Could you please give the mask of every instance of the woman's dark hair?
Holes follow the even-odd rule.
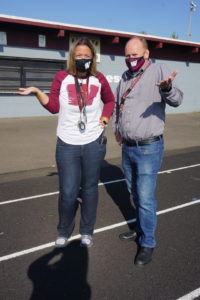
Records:
[[[67,70],[70,74],[75,75],[76,75],[77,71],[76,71],[74,54],[77,46],[82,45],[86,46],[91,50],[92,56],[92,62],[91,67],[89,70],[89,74],[92,75],[96,76],[97,72],[96,65],[96,52],[94,47],[92,43],[89,38],[85,37],[80,37],[72,47],[70,51],[69,56],[67,63]]]

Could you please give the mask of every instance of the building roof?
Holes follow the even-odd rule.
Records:
[[[151,41],[164,43],[181,45],[186,46],[198,48],[200,48],[200,43],[189,41],[169,38],[137,33],[133,32],[118,31],[114,30],[106,29],[91,27],[76,25],[69,24],[65,23],[55,22],[43,20],[28,18],[23,17],[15,16],[0,14],[0,22],[9,23],[13,23],[20,24],[28,26],[33,26],[46,28],[53,29],[64,30],[74,32],[82,32],[86,33],[99,35],[108,36],[120,37],[129,38],[133,36],[140,36],[145,37],[147,41]]]

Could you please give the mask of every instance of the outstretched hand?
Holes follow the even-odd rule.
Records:
[[[19,95],[29,95],[34,94],[39,101],[41,105],[47,105],[48,101],[49,103],[49,99],[48,95],[47,95],[42,91],[38,88],[36,87],[29,87],[27,88],[19,88],[18,91],[14,92],[14,94]]]
[[[178,71],[174,71],[169,77],[164,80],[161,81],[157,83],[156,82],[156,86],[158,86],[162,89],[160,90],[170,90],[171,86],[172,86],[172,82],[178,73]]]
[[[14,94],[23,95],[28,95],[36,93],[38,90],[36,87],[30,87],[26,88],[19,88],[18,91],[14,92]]]

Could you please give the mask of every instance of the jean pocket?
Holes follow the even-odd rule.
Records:
[[[107,147],[106,148],[106,143],[104,142],[98,142],[98,149],[99,153],[100,153],[104,156],[105,156]],[[106,141],[107,143],[107,140]]]
[[[99,144],[101,144],[106,145],[107,143],[107,137],[104,135],[102,135],[99,140]]]
[[[102,134],[95,140],[95,144],[96,143],[100,145],[106,145],[107,143],[107,137],[103,134]]]
[[[57,140],[56,146],[58,147],[62,147],[68,145],[58,137]]]
[[[157,142],[155,142],[149,145],[141,146],[138,147],[141,154],[145,155],[149,155],[159,153],[163,150],[163,145],[161,145],[159,141]]]

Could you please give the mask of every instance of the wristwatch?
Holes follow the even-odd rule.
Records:
[[[103,123],[105,126],[109,124],[108,123],[109,119],[106,117],[101,117],[101,119],[100,119]]]

